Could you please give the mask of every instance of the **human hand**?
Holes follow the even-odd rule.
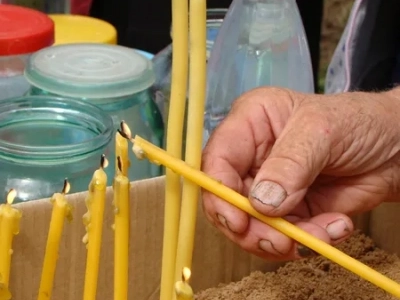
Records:
[[[307,95],[274,88],[259,88],[245,94],[235,102],[230,113],[214,132],[204,150],[202,168],[204,172],[240,193],[248,197],[253,207],[262,214],[273,217],[282,217],[322,240],[333,245],[345,240],[353,232],[353,225],[349,216],[369,210],[386,201],[396,201],[400,199],[400,101],[394,97],[400,92],[395,90],[383,93],[349,93],[334,95]],[[246,250],[261,257],[274,260],[288,260],[307,256],[309,251],[288,237],[208,192],[203,190],[203,205],[206,217],[229,238]]]

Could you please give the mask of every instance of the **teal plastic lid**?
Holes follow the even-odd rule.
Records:
[[[25,77],[30,84],[38,88],[54,94],[71,97],[98,99],[121,97],[131,95],[149,88],[155,81],[155,76],[151,61],[133,49],[116,45],[96,44],[69,44],[50,47],[39,51],[32,55],[29,60],[25,72]]]

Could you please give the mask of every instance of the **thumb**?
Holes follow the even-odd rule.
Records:
[[[276,217],[284,216],[290,213],[303,200],[308,188],[326,165],[329,161],[330,145],[330,131],[329,124],[322,114],[314,112],[309,113],[307,111],[296,113],[291,117],[272,148],[270,154],[263,163],[255,178],[250,191],[249,196],[251,203],[256,210],[265,215]]]

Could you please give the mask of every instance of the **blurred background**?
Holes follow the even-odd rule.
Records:
[[[69,9],[74,14],[89,15],[107,21],[116,27],[118,34],[118,44],[147,51],[154,54],[158,52],[171,43],[170,35],[171,15],[171,1],[153,0],[140,1],[122,0],[70,0],[70,7],[65,7],[66,0],[0,0],[0,4],[10,2],[14,4],[35,8],[56,13],[62,13]],[[297,0],[298,5],[306,32],[312,59],[316,91],[323,92],[324,79],[327,67],[347,21],[354,0]],[[228,8],[232,0],[207,0],[207,8]]]

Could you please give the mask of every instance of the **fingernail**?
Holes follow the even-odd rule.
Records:
[[[274,246],[271,241],[263,239],[261,239],[258,244],[259,244],[259,248],[264,251],[275,255],[283,255],[283,254],[276,250]]]
[[[217,214],[217,217],[221,225],[222,225],[228,229],[229,230],[233,232],[230,228],[228,223],[225,217],[220,214]]]
[[[328,234],[332,240],[336,240],[344,237],[349,234],[349,229],[346,223],[343,219],[339,219],[327,225],[326,230]]]
[[[300,257],[305,258],[309,258],[317,255],[313,250],[301,244],[297,246],[297,252]]]
[[[260,181],[252,190],[250,196],[266,205],[270,205],[274,207],[278,207],[286,198],[287,194],[284,188],[280,185],[274,182],[268,181]]]

